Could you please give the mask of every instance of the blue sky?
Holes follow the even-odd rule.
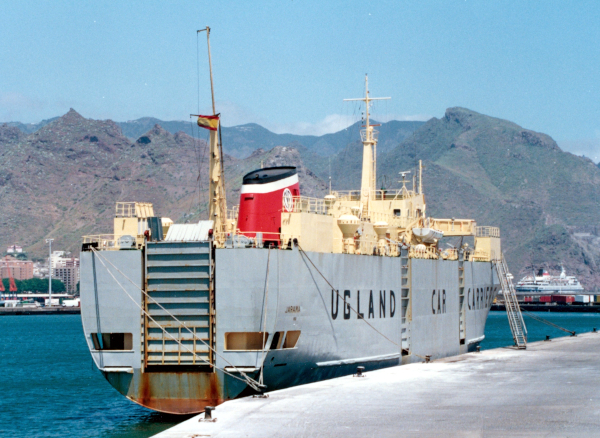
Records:
[[[315,1],[293,0],[250,2],[210,1],[104,1],[86,2],[58,1],[5,2],[0,17],[0,121],[35,122],[64,113],[72,106],[85,117],[123,121],[148,116],[169,120],[188,120],[188,114],[211,109],[205,37],[197,38],[196,30],[210,25],[217,105],[226,126],[255,122],[277,132],[322,133],[341,129],[361,112],[355,105],[341,100],[362,95],[365,73],[369,73],[371,96],[391,96],[392,100],[375,104],[374,115],[378,119],[420,120],[442,116],[447,107],[461,106],[551,135],[565,149],[600,160],[600,1]],[[200,75],[198,79],[198,48]]]

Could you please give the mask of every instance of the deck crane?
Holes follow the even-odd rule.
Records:
[[[5,263],[7,268],[9,280],[9,293],[13,294],[13,298],[17,298],[16,294],[18,290],[13,276],[12,273],[11,267],[9,265],[8,255],[5,259]],[[5,293],[5,289],[3,284],[1,274],[0,277],[0,291]]]

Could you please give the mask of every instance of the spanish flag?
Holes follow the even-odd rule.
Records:
[[[198,126],[209,130],[215,131],[218,129],[219,121],[220,114],[218,114],[213,116],[199,115],[198,116],[197,122]]]

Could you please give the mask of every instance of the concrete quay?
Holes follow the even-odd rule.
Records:
[[[531,437],[600,437],[600,333],[588,333],[572,337],[565,337],[529,344],[527,350],[503,348],[474,353],[423,363],[395,367],[367,373],[363,378],[349,376],[268,393],[270,398],[244,398],[220,404],[212,413],[215,422],[199,422],[203,413],[155,436],[159,438],[224,437]]]

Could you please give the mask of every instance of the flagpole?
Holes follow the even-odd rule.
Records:
[[[216,111],[214,93],[213,77],[212,68],[211,56],[210,41],[209,37],[210,33],[210,27],[207,26],[205,29],[198,30],[197,33],[199,33],[205,31],[207,32],[207,39],[208,53],[209,67],[210,75],[211,91],[212,103],[213,115],[216,115]]]
[[[227,214],[226,205],[226,195],[223,177],[223,156],[221,140],[221,128],[219,119],[218,132],[211,130],[210,134],[209,155],[209,218],[214,221],[215,237],[215,241],[218,246],[223,246],[225,239]],[[197,33],[207,31],[207,42],[211,89],[213,116],[217,116],[215,103],[210,40],[210,27],[206,26],[206,28],[197,31]]]

